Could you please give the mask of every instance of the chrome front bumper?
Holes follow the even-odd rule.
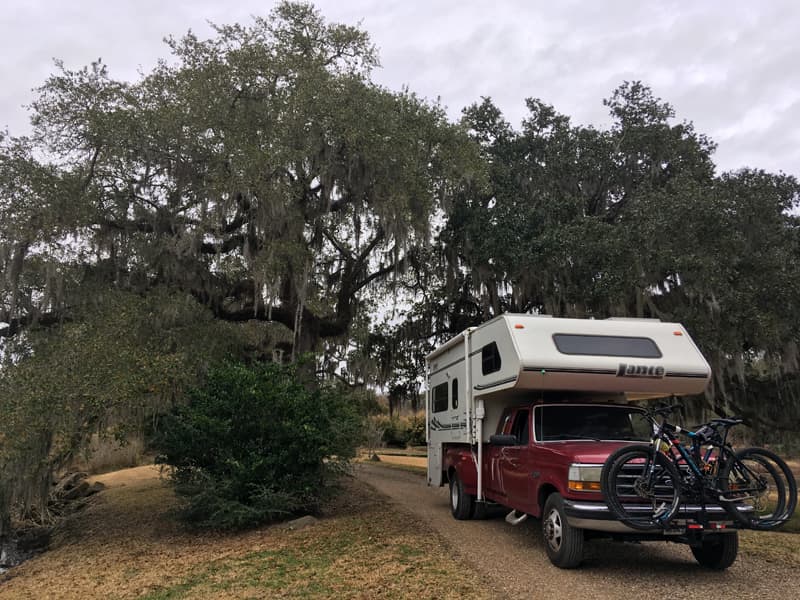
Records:
[[[629,527],[618,521],[606,504],[599,502],[576,501],[564,498],[564,509],[569,525],[578,528],[613,533],[642,533]],[[681,505],[678,513],[664,532],[664,535],[681,534],[689,521],[695,522],[703,510],[700,505]],[[706,519],[714,523],[726,526],[720,532],[728,531],[727,527],[732,527],[733,523],[728,514],[720,505],[707,505],[705,509]],[[644,513],[653,512],[650,507],[642,505],[625,505],[627,511]]]

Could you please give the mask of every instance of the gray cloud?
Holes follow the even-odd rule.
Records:
[[[525,97],[539,97],[580,123],[605,126],[610,122],[601,100],[625,79],[641,79],[652,86],[656,94],[674,105],[680,119],[688,119],[719,143],[716,161],[722,170],[751,166],[800,174],[800,140],[798,134],[800,83],[795,65],[800,49],[800,10],[792,0],[690,3],[677,0],[653,3],[629,0],[540,2],[510,0],[491,3],[474,0],[321,0],[316,3],[329,20],[363,24],[380,48],[383,67],[375,73],[375,80],[395,90],[404,85],[432,100],[439,96],[453,118],[481,96],[491,96],[514,124],[525,116]],[[167,53],[161,41],[166,34],[180,35],[190,28],[202,35],[211,33],[206,22],[246,22],[251,14],[265,14],[272,4],[242,0],[227,6],[212,0],[117,0],[31,1],[11,0],[0,18],[0,126],[7,123],[15,133],[24,131],[27,117],[20,107],[33,99],[30,90],[52,72],[52,56],[75,68],[102,56],[116,78],[135,79],[139,65],[146,70]]]

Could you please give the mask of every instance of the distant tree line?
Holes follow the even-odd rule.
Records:
[[[685,323],[714,368],[714,380],[698,408],[744,414],[757,428],[795,430],[800,424],[798,344],[800,340],[800,189],[795,177],[753,169],[717,174],[712,158],[715,145],[640,82],[625,82],[605,101],[614,121],[607,131],[579,125],[540,100],[528,99],[528,115],[517,130],[488,98],[466,108],[459,122],[448,121],[443,108],[406,91],[390,92],[370,80],[378,56],[366,31],[328,22],[309,4],[287,2],[249,25],[220,26],[208,41],[191,34],[168,42],[172,55],[134,82],[115,81],[101,62],[74,71],[59,63],[31,106],[31,136],[0,135],[0,321],[0,467],[0,535],[12,506],[42,503],[53,469],[67,462],[96,430],[120,437],[158,424],[158,416],[180,404],[211,366],[227,358],[255,363],[315,354],[317,374],[355,388],[386,386],[395,405],[418,400],[426,353],[439,341],[507,310],[577,317],[638,316]]]

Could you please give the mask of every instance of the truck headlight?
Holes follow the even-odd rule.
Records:
[[[601,491],[600,478],[602,466],[603,465],[570,464],[568,475],[568,488],[573,491],[596,492]]]

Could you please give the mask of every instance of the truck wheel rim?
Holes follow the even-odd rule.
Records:
[[[453,484],[452,486],[451,484],[451,505],[453,509],[457,509],[458,505],[458,492],[457,485]]]
[[[562,540],[562,528],[561,517],[557,510],[553,509],[548,515],[544,523],[544,536],[551,549],[557,552],[560,548]]]

